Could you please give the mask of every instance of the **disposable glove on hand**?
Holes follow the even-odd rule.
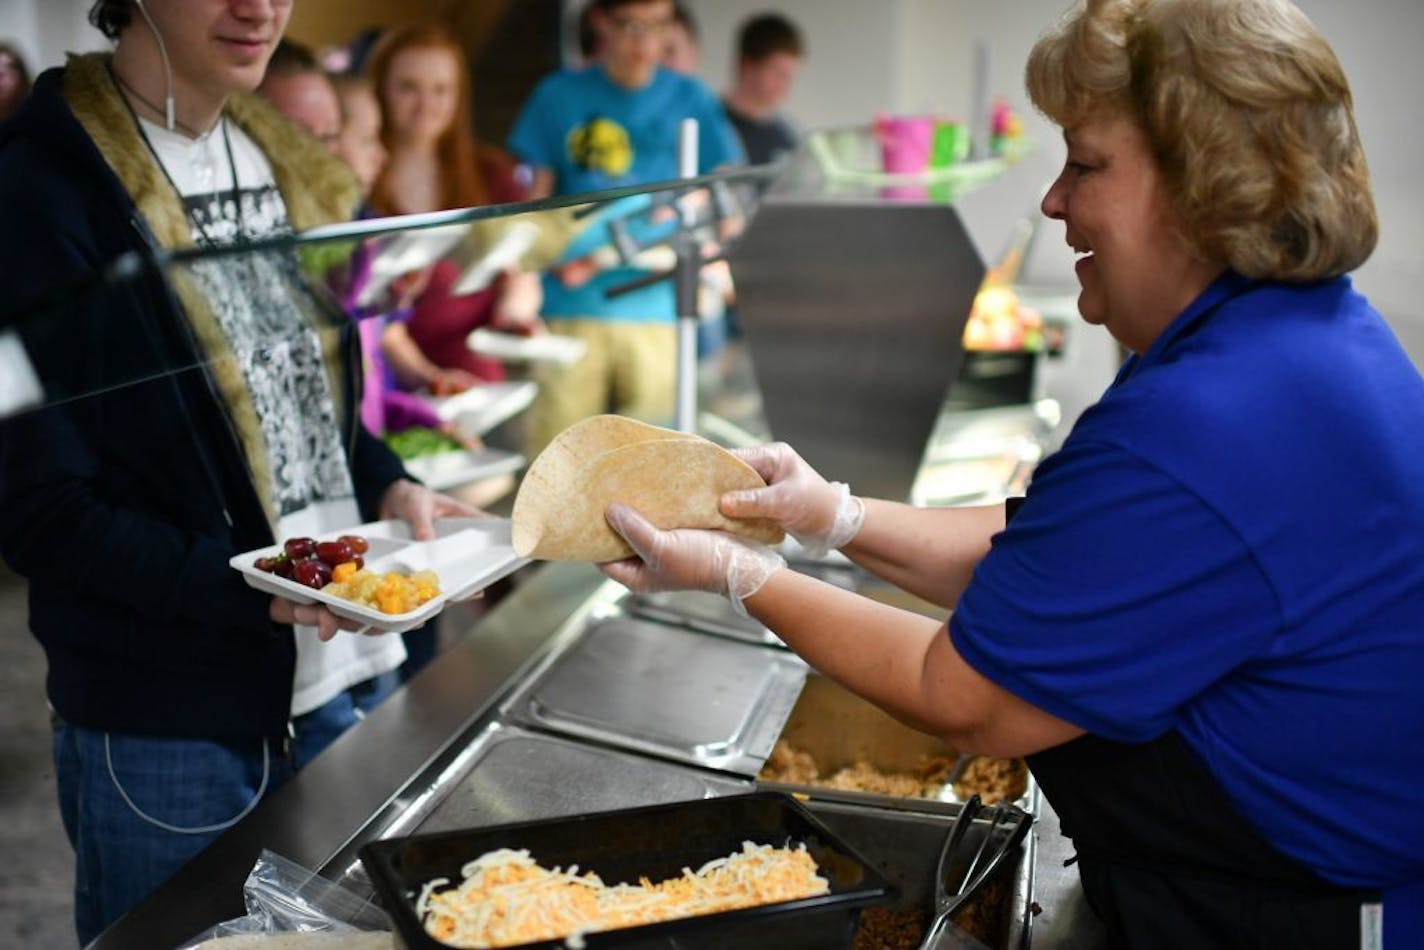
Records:
[[[775,572],[786,565],[783,558],[765,546],[746,542],[724,533],[699,529],[660,530],[627,505],[613,503],[606,512],[608,523],[633,547],[636,557],[598,565],[605,575],[639,593],[669,590],[700,590],[727,595],[737,611],[745,615],[744,599],[756,593]]]
[[[828,483],[786,443],[772,443],[752,448],[733,450],[733,454],[752,466],[767,483],[767,487],[726,493],[720,500],[720,510],[725,516],[740,518],[764,518],[774,520],[813,557],[819,557],[848,543],[859,531],[864,519],[864,503],[851,495],[846,483]]]

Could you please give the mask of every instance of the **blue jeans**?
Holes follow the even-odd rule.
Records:
[[[87,943],[146,896],[257,804],[263,794],[285,781],[291,771],[278,743],[258,739],[234,742],[157,738],[112,734],[61,724],[55,730],[54,747],[61,817],[76,857],[75,922],[81,946]]]
[[[252,810],[264,795],[278,787],[396,687],[399,676],[393,671],[356,686],[292,723],[296,734],[288,753],[278,741],[255,739],[226,741],[148,737],[108,733],[56,722],[54,751],[61,818],[76,856],[75,923],[81,946],[86,944],[143,899],[216,838]]]
[[[299,770],[304,767],[331,743],[373,709],[401,684],[400,670],[392,670],[355,685],[317,709],[296,718],[293,722],[295,735],[292,744],[292,767]]]

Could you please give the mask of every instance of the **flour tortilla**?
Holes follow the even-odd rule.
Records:
[[[597,416],[576,424],[559,435],[532,463],[516,496],[512,516],[513,547],[520,556],[551,560],[606,562],[632,556],[631,548],[606,522],[605,511],[613,501],[627,503],[659,528],[692,527],[724,530],[763,543],[776,544],[784,534],[772,520],[728,519],[717,510],[718,498],[727,491],[763,487],[765,483],[754,469],[717,445],[697,436],[668,430],[616,416]]]

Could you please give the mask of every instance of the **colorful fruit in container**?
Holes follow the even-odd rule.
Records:
[[[333,582],[324,588],[324,592],[388,614],[402,614],[415,610],[440,594],[438,576],[433,571],[420,571],[407,576],[393,572],[378,574],[369,570],[359,569],[338,579],[334,577]]]

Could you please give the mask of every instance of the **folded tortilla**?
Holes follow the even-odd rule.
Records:
[[[776,544],[785,536],[775,522],[762,519],[730,519],[718,512],[718,498],[727,491],[764,487],[765,483],[753,468],[707,439],[641,423],[624,417],[605,415],[584,420],[561,433],[532,463],[516,495],[512,515],[513,547],[519,556],[550,560],[605,562],[629,557],[634,552],[607,523],[604,512],[613,501],[627,504],[661,529],[689,527],[722,530],[763,543]]]

